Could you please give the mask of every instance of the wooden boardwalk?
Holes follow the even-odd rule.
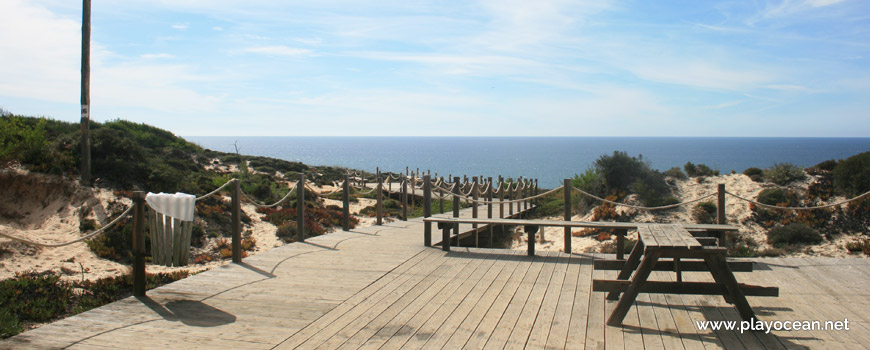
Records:
[[[592,260],[603,256],[541,252],[530,258],[522,251],[454,247],[452,252],[423,247],[422,220],[414,219],[346,232],[338,232],[281,247],[245,259],[243,264],[231,264],[149,291],[147,298],[129,298],[53,323],[0,342],[0,348],[56,348],[89,349],[129,348],[170,349],[222,348],[241,349],[397,349],[401,348],[468,349],[530,348],[535,349],[613,349],[806,348],[861,349],[870,344],[870,263],[867,259],[793,258],[756,259],[756,271],[735,273],[740,282],[780,287],[781,297],[748,297],[756,313],[763,321],[849,321],[850,331],[795,331],[751,332],[698,330],[694,322],[740,319],[735,309],[720,297],[640,294],[621,328],[603,324],[616,302],[605,300],[605,292],[591,292],[591,279],[614,278],[616,271],[592,270]],[[707,273],[685,272],[685,280],[712,281]],[[654,272],[651,279],[673,279],[673,273]]]

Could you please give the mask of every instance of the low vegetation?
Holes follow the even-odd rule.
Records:
[[[13,278],[0,281],[0,338],[7,338],[19,333],[35,324],[48,322],[82,312],[132,295],[133,285],[132,275],[127,275],[90,281],[63,281],[57,273],[49,272],[27,272],[19,273]],[[186,270],[172,273],[148,274],[146,278],[146,290],[187,277],[189,274]]]

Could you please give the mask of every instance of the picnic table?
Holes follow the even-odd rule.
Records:
[[[752,267],[751,263],[730,263],[726,261],[726,248],[710,245],[708,241],[701,239],[708,245],[704,245],[681,224],[649,224],[638,227],[638,240],[626,261],[604,261],[596,264],[594,268],[612,268],[621,266],[617,280],[593,280],[593,290],[609,292],[607,298],[618,302],[608,319],[607,324],[613,326],[620,326],[639,293],[699,294],[712,295],[722,295],[728,303],[734,304],[742,318],[747,321],[753,320],[755,315],[746,298],[747,295],[762,296],[778,296],[779,290],[775,287],[762,287],[738,283],[733,273],[732,267],[741,271],[751,271]],[[682,271],[709,271],[716,282],[686,282],[682,280]],[[676,272],[678,281],[647,281],[652,270],[668,270]],[[683,262],[682,259],[695,259]]]

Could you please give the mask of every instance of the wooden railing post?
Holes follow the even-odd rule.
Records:
[[[460,208],[459,201],[460,189],[459,187],[460,179],[458,176],[453,178],[456,185],[453,189],[453,217],[458,218],[459,216],[459,206]],[[454,226],[454,233],[456,236],[456,245],[459,246],[459,225],[457,222]]]
[[[414,210],[415,205],[416,189],[416,183],[418,178],[416,175],[412,177],[411,188],[411,196],[409,196],[409,211],[413,212]]]
[[[304,173],[300,173],[299,178],[297,184],[297,228],[298,240],[303,243],[305,239],[305,228],[304,224],[305,218],[305,177]]]
[[[514,211],[514,203],[509,201],[512,201],[514,197],[514,191],[513,193],[514,184],[512,178],[508,178],[507,183],[508,181],[508,209],[509,207],[508,217],[513,217]]]
[[[439,198],[440,214],[443,214],[445,211],[444,207],[444,203],[443,198]],[[443,177],[441,177],[441,179],[442,187],[445,182]],[[440,189],[439,192],[443,196],[439,196],[439,197],[443,197],[444,194]]]
[[[570,179],[563,179],[564,203],[564,221],[571,221],[573,211],[573,207],[571,202],[572,196],[572,183]],[[564,227],[564,252],[570,254],[571,254],[572,250],[572,244],[571,227]]]
[[[383,187],[383,180],[381,176],[380,172],[378,172],[377,177],[377,186],[376,190],[377,194],[376,215],[376,225],[382,225],[383,221],[383,195],[382,191]]]
[[[241,218],[240,201],[241,197],[240,182],[238,179],[233,179],[231,186],[231,206],[232,234],[232,261],[235,263],[242,263],[241,251],[241,227],[240,216]]]
[[[350,218],[349,207],[349,176],[345,174],[344,178],[344,182],[342,186],[342,191],[343,213],[343,219],[342,226],[344,231],[350,231],[350,224],[349,216]]]
[[[538,179],[535,179],[534,181],[534,185],[533,190],[534,188],[533,195],[538,196],[536,195],[540,194],[540,190],[538,186]],[[533,203],[536,207],[539,203],[539,199],[537,198],[533,200]]]
[[[493,197],[493,185],[492,181],[493,181],[492,177],[487,177],[488,189],[485,196],[487,203],[487,218],[490,219],[493,217],[493,203],[492,205]],[[493,236],[494,232],[492,224],[488,225],[489,230],[488,247],[492,249],[493,243]]]
[[[524,190],[523,192],[524,198],[529,198],[531,193],[531,179],[527,179],[523,182],[524,186]],[[523,210],[526,211],[528,210],[530,200],[527,199],[523,201]]]
[[[726,224],[725,207],[725,184],[718,184],[718,188],[717,217],[718,224],[723,225],[721,224]]]
[[[408,217],[408,208],[407,197],[408,191],[407,193],[408,179],[409,179],[407,176],[403,179],[402,184],[401,192],[402,210],[402,219],[403,221],[407,221]]]
[[[432,217],[432,192],[430,180],[430,175],[423,175],[423,214],[424,218]],[[430,222],[424,222],[424,246],[429,247],[431,246],[431,240],[432,228]]]
[[[499,192],[499,218],[504,218],[504,194],[505,192],[503,176],[499,175],[498,180],[498,186],[500,187]]]
[[[472,179],[472,189],[471,189],[473,201],[472,202],[473,207],[472,208],[472,218],[478,218],[478,203],[479,193],[478,183],[479,179],[476,175]],[[478,225],[473,223],[472,228],[474,232],[475,240],[475,247],[479,247],[479,232],[477,231]]]
[[[133,271],[133,292],[134,296],[145,296],[145,231],[144,233],[145,217],[144,213],[145,205],[145,193],[141,191],[135,191],[132,195],[134,209],[132,246],[132,250],[134,258]]]

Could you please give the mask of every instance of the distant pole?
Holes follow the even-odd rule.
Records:
[[[377,192],[376,225],[382,225],[383,223],[383,181],[380,173],[378,170],[377,177],[377,186],[376,190]]]
[[[80,183],[87,186],[91,185],[91,152],[89,133],[90,100],[89,95],[90,52],[90,34],[91,0],[83,0],[82,28],[81,91],[81,121],[80,125],[81,129],[81,167],[80,171],[81,175]]]
[[[459,211],[460,203],[459,196],[461,191],[459,187],[460,179],[458,176],[454,178],[454,182],[455,186],[453,188],[453,217],[458,219],[459,215]],[[453,228],[456,235],[456,246],[459,246],[459,224],[455,223]]]

